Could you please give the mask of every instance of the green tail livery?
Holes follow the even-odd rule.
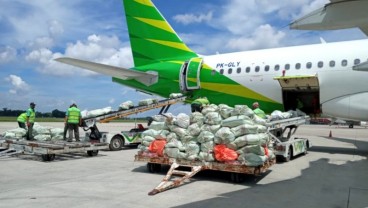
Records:
[[[187,103],[199,97],[207,97],[210,103],[219,104],[224,103],[230,106],[239,105],[246,105],[251,106],[256,100],[267,114],[275,110],[287,110],[296,108],[295,101],[299,99],[304,103],[304,113],[320,113],[323,108],[323,113],[342,118],[348,118],[362,120],[368,118],[368,110],[366,106],[358,104],[368,102],[366,81],[368,77],[368,73],[364,72],[368,65],[364,54],[368,54],[368,40],[363,40],[289,47],[248,51],[203,56],[196,53],[185,44],[150,0],[123,0],[134,63],[134,67],[129,69],[65,57],[56,59],[57,61],[87,69],[111,76],[114,82],[152,94],[167,97],[172,93],[180,92],[188,96]],[[336,90],[340,83],[344,83],[344,88]]]

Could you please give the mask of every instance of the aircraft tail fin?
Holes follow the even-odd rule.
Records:
[[[176,59],[179,60],[187,60],[193,57],[199,56],[186,46],[170,25],[154,5],[151,0],[123,0],[130,41],[132,50],[134,63],[136,67],[149,64],[155,63],[160,61]]]

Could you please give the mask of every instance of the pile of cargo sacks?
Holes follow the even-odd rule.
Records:
[[[152,116],[154,120],[147,130],[142,133],[142,144],[138,147],[145,155],[167,157],[194,161],[219,162],[239,162],[248,166],[258,166],[275,157],[272,150],[271,136],[267,132],[267,120],[261,118],[255,115],[251,109],[245,105],[237,105],[234,107],[230,107],[224,104],[217,105],[211,104],[203,108],[202,112],[195,112],[189,115],[182,113],[176,116],[169,114]]]

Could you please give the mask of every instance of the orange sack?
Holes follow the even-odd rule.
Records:
[[[215,158],[217,161],[225,162],[226,161],[233,161],[237,159],[238,157],[238,155],[235,150],[230,149],[225,146],[227,145],[221,144],[220,145],[216,145],[214,148]]]
[[[153,141],[152,141],[149,146],[148,148],[150,152],[155,153],[159,156],[163,156],[163,151],[166,144],[167,143],[166,140],[161,139],[157,139]]]

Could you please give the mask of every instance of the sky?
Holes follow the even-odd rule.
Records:
[[[117,110],[120,103],[130,100],[137,105],[140,100],[150,98],[161,98],[135,91],[136,90],[112,82],[110,77],[53,61],[59,57],[71,57],[128,68],[133,67],[133,63],[122,0],[75,0],[71,1],[59,0],[0,0],[0,107],[15,110],[27,109],[30,102],[36,102],[36,111],[45,112],[50,112],[55,109],[65,111],[71,103],[76,103],[81,110],[90,110],[108,107]],[[153,0],[153,2],[178,34],[189,47],[199,54],[207,55],[221,53],[319,43],[322,38],[328,42],[362,39],[366,36],[358,29],[352,29],[329,31],[313,31],[289,30],[288,24],[307,13],[323,6],[329,0],[200,0]],[[189,112],[189,105],[176,105],[169,110],[173,113]],[[154,111],[148,114],[158,113]]]

